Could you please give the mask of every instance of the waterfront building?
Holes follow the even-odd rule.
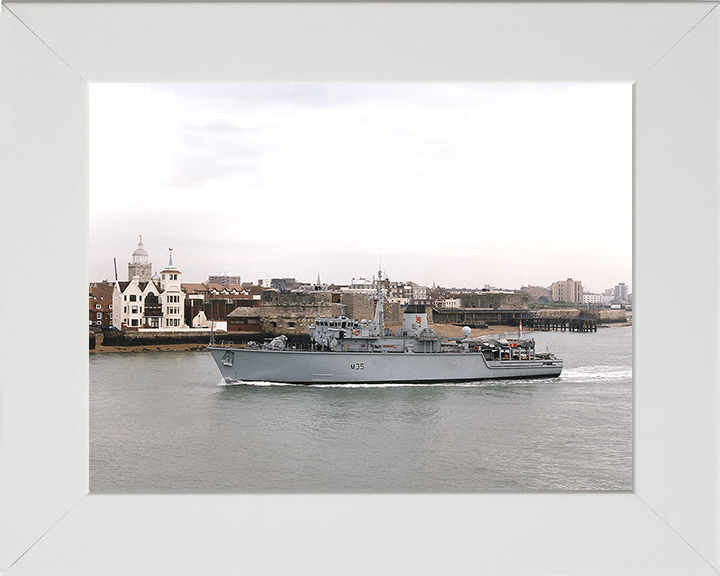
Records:
[[[102,283],[95,283],[90,286],[89,295],[89,326],[101,327],[104,326],[108,327],[112,325],[112,304],[113,284],[108,282]]]
[[[353,278],[350,285],[349,289],[354,291],[358,291],[374,293],[376,289],[375,285],[373,280],[365,278]]]
[[[226,326],[227,331],[252,332],[263,332],[262,320],[263,310],[258,306],[256,307],[240,307],[236,308],[227,315]]]
[[[112,319],[113,326],[119,329],[126,327],[139,328],[147,325],[151,327],[160,327],[150,320],[146,321],[145,312],[146,301],[149,295],[153,295],[151,302],[156,301],[159,295],[158,290],[154,282],[140,282],[139,276],[135,275],[130,282],[116,282],[113,290]]]
[[[622,302],[628,302],[628,286],[624,283],[620,283],[614,287],[613,292],[613,296],[615,301]]]
[[[296,280],[295,278],[273,278],[270,282],[270,287],[281,292],[288,292],[293,290],[299,288],[300,284]]]
[[[212,322],[216,322],[216,328],[220,327],[219,322],[225,322],[228,318],[229,314],[238,308],[247,308],[259,305],[261,294],[264,290],[257,286],[251,285],[247,286],[237,285],[222,286],[218,284],[199,284],[183,283],[182,290],[186,296],[186,318],[194,319],[202,314],[206,320],[202,325],[207,325]]]
[[[603,304],[603,295],[585,292],[583,294],[583,303],[587,305],[599,305]]]
[[[241,285],[241,277],[228,275],[227,272],[219,275],[208,276],[207,284],[218,284],[222,286],[237,285]]]
[[[162,328],[174,328],[185,327],[184,316],[184,305],[185,295],[182,290],[181,283],[181,272],[173,265],[172,258],[172,248],[170,248],[169,262],[165,269],[160,273],[160,278],[161,302],[163,316],[162,323]]]
[[[129,272],[135,273],[125,282],[115,281],[112,293],[112,325],[118,329],[129,328],[151,328],[163,330],[174,330],[187,328],[184,318],[184,306],[185,296],[181,284],[181,272],[172,264],[172,250],[171,248],[168,266],[159,274],[143,280],[140,273],[146,274],[151,268],[147,252],[143,249],[141,240],[138,249],[133,254],[133,266],[129,266]]]
[[[551,300],[555,302],[566,302],[578,304],[583,304],[583,290],[581,281],[575,281],[569,278],[565,281],[559,281],[552,284],[550,288],[551,296]]]

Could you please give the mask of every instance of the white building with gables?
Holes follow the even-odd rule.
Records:
[[[185,330],[187,326],[184,320],[185,296],[181,286],[181,273],[172,263],[172,249],[170,249],[169,263],[160,273],[147,280],[138,273],[138,267],[129,264],[128,271],[136,273],[126,282],[116,281],[113,291],[112,322],[113,326],[119,329],[127,328],[169,330]],[[143,248],[141,239],[138,249],[133,253],[133,264],[141,264],[143,272],[151,270],[148,257]]]

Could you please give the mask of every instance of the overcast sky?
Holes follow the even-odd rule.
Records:
[[[582,281],[585,291],[596,292],[632,281],[632,117],[631,84],[91,84],[90,89],[90,280],[114,279],[113,258],[117,258],[119,280],[127,280],[127,265],[141,235],[155,273],[167,264],[169,247],[185,282],[203,282],[211,274],[228,273],[256,283],[259,278],[294,277],[301,281],[346,284],[354,277],[373,277],[380,263],[390,279],[458,287],[542,285],[569,278]]]

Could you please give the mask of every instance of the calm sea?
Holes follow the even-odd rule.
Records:
[[[218,370],[208,352],[97,353],[90,356],[90,485],[92,491],[369,491],[632,490],[632,327],[600,328],[597,333],[534,332],[538,350],[548,349],[566,362],[562,377],[553,379],[422,385],[301,386],[297,385],[223,385]]]

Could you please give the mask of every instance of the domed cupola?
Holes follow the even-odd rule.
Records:
[[[137,248],[132,255],[132,263],[128,263],[128,279],[131,280],[134,276],[138,276],[140,281],[145,282],[150,281],[152,274],[152,266],[149,260],[148,254],[144,249],[142,241],[142,236],[140,236],[140,240]]]
[[[133,253],[133,264],[147,264],[149,260],[148,259],[148,253],[144,249],[142,241],[142,237],[140,234],[140,240],[137,249]]]

